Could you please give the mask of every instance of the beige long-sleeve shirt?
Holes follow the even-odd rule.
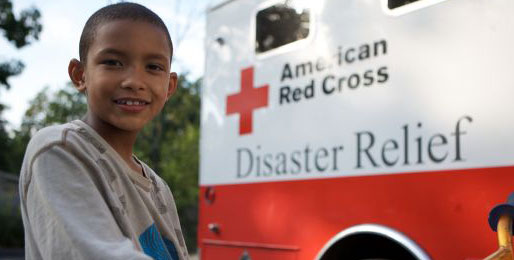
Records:
[[[189,259],[182,234],[173,196],[165,182],[143,163],[144,176],[132,170],[111,146],[84,122],[78,120],[67,124],[49,127],[41,130],[33,137],[27,148],[20,176],[20,186],[21,208],[25,230],[26,258],[31,259],[178,259]]]

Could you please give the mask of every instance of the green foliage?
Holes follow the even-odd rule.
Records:
[[[16,48],[20,48],[29,44],[34,40],[38,40],[42,27],[39,21],[41,16],[40,12],[34,8],[23,10],[18,17],[13,13],[11,0],[0,0],[0,30],[8,41],[12,43]],[[6,186],[0,186],[0,247],[23,247],[24,242],[22,221],[17,203],[13,202],[13,198],[17,198],[17,193],[14,191],[18,185],[14,184],[13,188],[10,192],[6,193]],[[0,118],[0,170],[10,173],[18,174],[20,170],[25,148],[29,140],[29,136],[16,131],[10,134],[6,129],[6,122]],[[18,60],[11,60],[9,61],[0,61],[0,87],[10,88],[8,78],[19,74],[24,70],[24,64]],[[4,104],[0,104],[0,115],[5,108]]]
[[[41,15],[37,9],[33,8],[23,10],[17,18],[13,12],[11,0],[0,0],[0,30],[8,41],[12,43],[18,48],[28,45],[34,40],[38,40],[42,27],[39,22]],[[0,170],[13,173],[18,173],[23,155],[24,149],[28,139],[14,134],[15,137],[6,130],[6,122],[0,118]],[[0,86],[9,89],[8,78],[12,76],[20,74],[24,68],[24,64],[18,60],[12,60],[8,61],[0,61]],[[0,115],[6,107],[0,103]]]
[[[14,76],[20,74],[24,68],[24,64],[20,61],[14,60],[6,62],[0,63],[0,86],[5,86],[8,90],[10,87],[7,80],[10,76]]]
[[[0,0],[0,27],[4,32],[6,38],[14,44],[18,48],[22,47],[28,44],[33,40],[39,40],[39,34],[42,30],[42,25],[38,22],[41,16],[40,12],[36,8],[32,8],[24,10],[20,13],[20,17],[16,18],[12,8],[12,4],[10,0]]]
[[[82,117],[87,111],[87,103],[85,95],[75,90],[70,82],[65,88],[61,89],[49,98],[48,88],[45,88],[40,92],[36,96],[30,103],[29,109],[25,113],[21,127],[21,133],[31,135],[36,131],[46,126],[65,123]]]
[[[11,0],[0,0],[0,29],[6,38],[18,48],[24,47],[33,41],[39,39],[39,35],[42,30],[42,26],[40,23],[41,13],[35,8],[33,8],[22,10],[18,18],[16,16],[13,12]],[[7,79],[12,76],[17,75],[22,72],[24,67],[23,62],[16,60],[5,62],[0,62],[0,86],[4,86],[8,89],[10,88]]]

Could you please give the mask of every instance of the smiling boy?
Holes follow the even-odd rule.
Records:
[[[81,36],[79,50],[80,61],[75,59],[70,61],[68,72],[75,87],[87,97],[88,111],[84,118],[62,125],[45,128],[35,134],[27,148],[20,176],[21,207],[25,230],[26,259],[187,259],[188,257],[173,197],[169,188],[163,180],[146,165],[133,155],[133,148],[138,132],[161,111],[166,101],[173,95],[177,85],[177,75],[170,71],[173,48],[167,28],[157,15],[143,6],[132,3],[119,3],[102,8],[92,15],[87,22]]]

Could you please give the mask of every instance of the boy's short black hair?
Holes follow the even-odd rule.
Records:
[[[102,8],[95,12],[87,21],[82,32],[79,44],[79,57],[82,62],[87,63],[87,56],[89,48],[93,42],[98,26],[105,24],[105,23],[120,20],[127,20],[147,22],[158,27],[165,33],[170,49],[170,63],[173,55],[173,46],[169,32],[165,24],[159,16],[149,9],[139,4],[126,2],[123,2],[115,4],[109,5]]]

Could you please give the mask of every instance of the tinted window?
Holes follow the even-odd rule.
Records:
[[[399,7],[415,2],[420,1],[418,0],[389,0],[388,3],[388,7],[389,9],[393,9]]]
[[[308,8],[300,10],[289,5],[285,4],[277,4],[262,10],[257,13],[256,22],[256,52],[259,53],[265,52],[290,43],[306,38],[309,34],[310,16]]]

